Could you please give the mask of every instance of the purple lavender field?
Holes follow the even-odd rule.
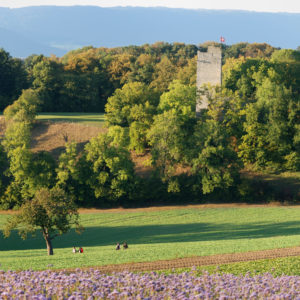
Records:
[[[105,275],[94,269],[86,270],[77,269],[75,272],[69,273],[62,271],[58,272],[50,271],[24,271],[20,272],[6,271],[8,272],[0,271],[0,299],[300,299],[300,276],[286,276],[274,277],[270,274],[258,275],[253,276],[249,273],[245,275],[235,276],[231,274],[215,274],[211,275],[205,272],[198,277],[195,270],[188,273],[174,274],[159,274],[154,272],[142,274],[138,274],[126,272],[109,275]]]

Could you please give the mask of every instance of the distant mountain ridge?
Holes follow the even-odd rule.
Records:
[[[38,6],[14,9],[0,8],[0,46],[11,53],[12,56],[25,57],[32,54],[43,54],[47,55],[54,54],[60,56],[70,50],[89,45],[96,47],[111,47],[133,45],[151,44],[158,41],[173,42],[183,42],[189,44],[199,44],[209,40],[219,41],[221,35],[225,37],[227,45],[242,42],[265,42],[277,47],[286,48],[295,48],[300,45],[298,30],[300,26],[300,14],[284,13],[265,13],[241,11],[213,10],[197,10],[162,8],[122,7],[105,8],[89,6],[73,6],[69,7],[53,6]]]
[[[26,37],[19,33],[9,30],[0,27],[0,48],[3,48],[8,51],[14,56],[24,58],[34,53],[47,53],[45,54],[55,53],[58,55],[62,55],[66,52],[61,50],[54,47],[49,46],[45,44],[42,44],[32,39]]]

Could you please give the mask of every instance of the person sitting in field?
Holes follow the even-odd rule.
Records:
[[[79,249],[80,254],[81,253],[83,253],[83,248],[81,246]]]
[[[123,249],[125,249],[123,250],[128,249],[128,245],[127,242],[124,242],[123,245]]]
[[[116,248],[116,250],[120,250],[120,243],[117,243]]]
[[[75,254],[77,251],[74,245],[72,252]]]

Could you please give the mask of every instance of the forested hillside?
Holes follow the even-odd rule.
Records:
[[[280,198],[270,186],[257,184],[242,177],[243,169],[272,173],[300,171],[300,51],[274,48],[267,44],[253,44],[241,43],[230,46],[214,44],[223,48],[223,80],[222,87],[205,86],[204,93],[209,102],[209,106],[198,119],[195,114],[196,93],[196,57],[197,49],[196,45],[157,43],[152,45],[134,46],[115,48],[96,48],[88,47],[70,52],[61,58],[32,55],[24,60],[14,59],[3,49],[0,54],[1,83],[0,94],[7,129],[1,145],[0,166],[1,172],[0,191],[2,208],[11,208],[20,206],[42,188],[52,189],[59,188],[73,197],[80,206],[148,205],[152,203],[180,202],[227,201],[266,202],[271,200],[298,201],[300,196],[298,191],[289,194],[288,198]],[[30,133],[38,111],[104,111],[106,115],[107,131],[90,140],[80,152],[73,142],[66,143],[65,150],[56,161],[48,152],[31,153],[30,144]],[[149,157],[148,164],[152,171],[149,176],[141,177],[135,171],[132,154]],[[200,46],[208,47],[209,43]]]
[[[196,62],[197,46],[178,43],[172,44],[159,42],[152,45],[134,46],[115,48],[99,48],[87,47],[69,52],[61,58],[54,56],[32,55],[23,60],[13,58],[6,50],[1,50],[0,55],[1,84],[0,89],[0,111],[17,99],[23,88],[34,88],[43,99],[39,111],[46,112],[104,112],[104,107],[108,97],[112,95],[115,90],[130,82],[141,82],[148,85],[160,94],[166,91],[172,80],[178,79],[187,84],[195,84],[196,76]],[[275,48],[267,44],[253,44],[241,43],[230,46],[222,45],[224,52],[224,61],[230,57],[248,56],[261,58],[270,57]]]

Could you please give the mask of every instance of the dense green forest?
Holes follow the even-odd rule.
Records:
[[[64,56],[60,58],[54,56],[48,57],[41,55],[32,55],[23,60],[13,58],[4,49],[0,50],[0,111],[2,111],[21,95],[22,89],[31,88],[36,90],[43,101],[38,109],[43,112],[103,112],[108,97],[112,95],[117,88],[121,88],[124,84],[132,82],[142,82],[161,94],[167,90],[169,85],[174,79],[178,79],[187,84],[195,84],[195,78],[197,46],[178,43],[171,44],[160,42],[152,45],[134,46],[115,48],[99,48],[87,47],[69,52]],[[242,43],[231,46],[222,45],[225,60],[230,57],[237,58],[242,55],[248,57],[270,57],[275,49],[267,44],[252,44]]]
[[[5,109],[6,131],[0,147],[0,185],[1,207],[6,208],[19,207],[43,188],[51,189],[60,188],[73,197],[79,205],[104,207],[120,205],[135,206],[155,203],[203,201],[273,201],[272,193],[267,195],[264,189],[240,177],[243,168],[267,172],[300,171],[300,52],[287,49],[276,49],[266,44],[256,44],[240,43],[232,46],[218,45],[223,48],[223,87],[206,86],[204,92],[209,101],[209,108],[197,119],[195,115],[196,91],[196,57],[198,46],[177,43],[171,44],[161,42],[152,45],[134,46],[107,49],[88,47],[69,52],[61,58],[33,55],[23,60],[12,58],[5,50],[0,50],[0,109]],[[30,132],[37,111],[48,112],[74,112],[105,111],[108,132],[92,139],[79,154],[75,143],[67,143],[66,148],[57,161],[47,152],[34,153],[30,152]],[[151,176],[143,177],[136,174],[130,152],[140,155],[149,155],[149,164],[153,170]],[[208,47],[209,43],[200,46]]]

